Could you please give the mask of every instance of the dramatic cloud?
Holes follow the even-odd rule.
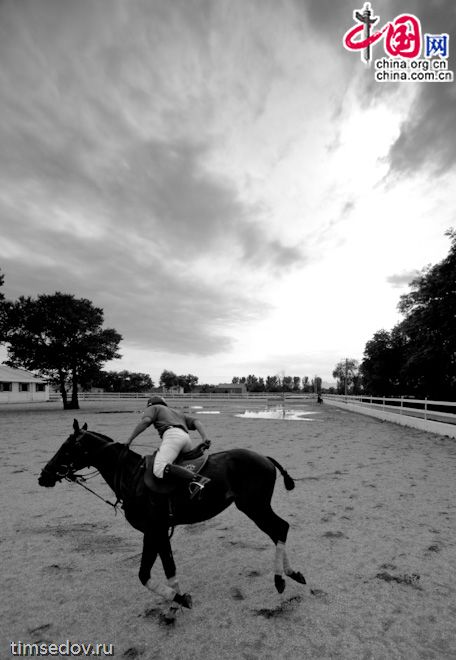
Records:
[[[202,12],[191,13],[184,2],[179,8],[138,2],[127,13],[120,2],[109,3],[110,17],[91,2],[76,5],[39,0],[32,7],[26,2],[4,3],[0,72],[2,77],[0,135],[2,149],[0,219],[8,234],[0,248],[11,296],[61,289],[94,298],[102,306],[112,305],[108,316],[130,342],[176,352],[214,353],[230,347],[229,326],[264,314],[268,303],[260,303],[259,288],[263,282],[307,261],[301,246],[287,243],[264,222],[265,209],[242,199],[232,180],[208,168],[213,151],[215,119],[211,117],[218,91],[225,93],[219,80],[206,81],[204,57],[213,58]],[[261,58],[261,43],[250,48],[250,53]],[[250,285],[241,284],[251,268],[256,270],[249,275]],[[227,32],[213,38],[224,42]],[[265,98],[260,84],[258,99]],[[245,90],[252,94],[257,83]]]
[[[144,371],[148,354],[154,353],[154,364],[178,356],[175,369],[192,369],[193,355],[213,373],[214,354],[227,371],[217,377],[230,380],[232,364],[253,360],[271,374],[280,362],[289,370],[324,369],[330,374],[338,353],[355,353],[373,330],[394,316],[397,302],[391,289],[401,283],[400,275],[440,255],[436,239],[447,227],[451,181],[434,188],[411,184],[411,173],[425,167],[427,172],[448,170],[455,162],[454,85],[378,85],[357,55],[344,50],[341,39],[358,7],[349,0],[256,0],[246,3],[241,0],[130,0],[3,0],[0,4],[0,267],[4,273],[7,297],[64,291],[89,298],[105,310],[106,323],[124,335],[124,369],[132,355]],[[386,21],[404,10],[418,13],[426,30],[450,31],[455,9],[446,1],[377,0],[372,9]],[[382,183],[389,167],[396,181],[387,191]],[[347,308],[351,313],[334,337],[334,319],[345,317]]]
[[[402,124],[400,134],[390,150],[390,162],[392,173],[410,173],[421,171],[434,175],[439,175],[453,168],[456,163],[456,102],[455,83],[418,83],[417,96],[408,116]],[[449,62],[449,69],[456,73],[456,51],[454,41],[456,30],[456,4],[451,0],[436,0],[432,2],[425,0],[410,0],[407,4],[407,12],[416,14],[420,18],[423,31],[432,34],[448,33],[450,37]]]

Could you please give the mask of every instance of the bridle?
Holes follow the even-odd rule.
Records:
[[[64,479],[71,483],[75,483],[82,487],[113,508],[116,515],[117,514],[118,506],[122,504],[122,501],[118,494],[115,502],[106,499],[85,484],[88,475],[78,474],[74,467],[73,462],[68,465],[63,464],[61,468],[65,468],[65,472],[56,471],[55,474],[57,481],[61,481]],[[81,440],[83,436],[88,435],[97,436],[93,433],[86,430],[82,430],[77,438],[75,438],[74,447],[82,448]],[[108,442],[95,456],[95,457],[99,455],[112,445]],[[89,453],[87,450],[82,449],[82,456],[88,459]],[[120,479],[119,469],[115,472],[117,477],[116,481],[119,485]],[[121,452],[119,456],[119,465],[123,456],[125,452]],[[100,473],[97,469],[93,475],[93,476]],[[114,492],[119,492],[117,487]]]
[[[83,467],[75,469],[73,463],[64,464],[60,467],[66,471],[62,472],[56,470],[53,474],[57,481],[61,481],[64,479],[69,482],[77,484],[113,508],[116,515],[120,504],[123,508],[124,501],[120,496],[121,489],[122,465],[122,460],[129,451],[127,445],[124,445],[122,450],[119,453],[117,466],[114,476],[114,491],[116,495],[116,501],[113,502],[103,497],[85,484],[89,475],[78,474],[76,470],[83,469]],[[82,452],[83,457],[88,458],[90,453],[81,446],[81,439],[86,435],[91,435],[96,438],[99,437],[97,433],[82,429],[74,441],[74,447],[79,448]],[[94,455],[91,456],[91,461],[116,443],[110,440]],[[171,539],[174,533],[175,525],[171,524],[168,538]],[[95,472],[91,473],[91,477],[101,473],[96,469]],[[52,471],[43,468],[44,473]]]

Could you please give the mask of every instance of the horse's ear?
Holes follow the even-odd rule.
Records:
[[[87,423],[84,423],[83,427],[82,425],[82,430],[84,430],[84,431],[88,429],[88,427]]]
[[[79,426],[78,420],[74,419],[73,424],[73,428],[75,433],[78,433],[80,429]]]

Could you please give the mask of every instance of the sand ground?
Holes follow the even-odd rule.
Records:
[[[201,416],[212,438],[214,451],[241,445],[276,457],[296,480],[296,489],[288,493],[278,477],[272,507],[291,524],[287,548],[293,566],[304,573],[309,583],[304,587],[289,580],[282,596],[273,587],[273,545],[235,506],[206,523],[177,528],[172,542],[182,588],[193,595],[194,609],[180,613],[174,628],[160,623],[160,600],[141,586],[137,576],[141,547],[141,535],[129,526],[121,513],[115,517],[109,507],[74,484],[58,484],[53,490],[38,487],[37,474],[69,434],[74,414],[51,404],[30,405],[27,409],[11,406],[0,409],[1,495],[2,636],[1,659],[12,658],[9,642],[86,642],[114,644],[116,658],[191,660],[336,658],[355,660],[456,658],[456,441],[322,405],[305,403],[306,421],[266,420],[235,417],[245,409],[243,403],[209,404],[221,414]],[[138,401],[84,404],[77,416],[80,422],[117,440],[124,440],[138,418]],[[156,437],[147,432],[137,440],[137,451],[144,453],[157,444]],[[108,488],[96,477],[90,485],[109,497]],[[163,574],[158,561],[153,575]]]

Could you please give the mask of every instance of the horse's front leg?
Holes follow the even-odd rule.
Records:
[[[166,544],[160,534],[154,534],[150,532],[145,532],[143,539],[143,548],[140,568],[139,573],[139,578],[142,584],[151,591],[158,594],[167,601],[190,609],[192,605],[191,596],[188,594],[181,594],[175,587],[173,580],[175,580],[175,566],[168,538],[165,531]],[[168,584],[164,584],[157,579],[151,578],[151,570],[159,553],[162,558],[162,560],[166,575],[169,581]],[[167,544],[169,551],[165,552]]]
[[[174,623],[177,611],[181,605],[188,608],[192,608],[192,600],[190,594],[182,594],[178,581],[176,573],[176,567],[168,535],[161,536],[158,551],[168,583],[168,586],[176,592],[176,595],[164,614],[164,618],[167,623]]]

